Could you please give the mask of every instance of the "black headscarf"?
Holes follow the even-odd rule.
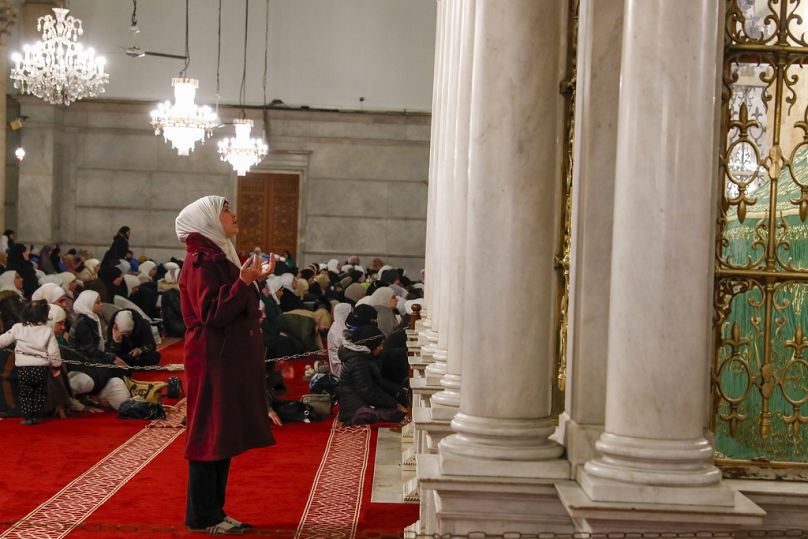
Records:
[[[25,259],[23,255],[27,249],[25,245],[21,243],[16,243],[9,247],[7,270],[9,271],[13,270],[18,272],[23,279],[23,293],[28,299],[39,286],[38,281],[34,267],[29,261]]]

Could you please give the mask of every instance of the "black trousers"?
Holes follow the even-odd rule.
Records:
[[[225,501],[225,494],[231,458],[217,461],[189,461],[189,474],[186,513],[186,526],[190,528],[203,528],[214,525],[222,521],[226,515],[223,509]]]

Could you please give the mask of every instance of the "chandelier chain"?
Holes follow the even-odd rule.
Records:
[[[241,84],[239,98],[239,104],[241,108],[241,118],[243,119],[246,117],[244,108],[246,100],[246,76],[247,56],[248,40],[249,18],[249,0],[245,0],[245,13],[244,36],[243,59],[243,66]]]
[[[190,64],[189,37],[189,0],[186,0],[185,5],[185,60],[184,67],[180,73],[180,77],[185,78]]]
[[[222,35],[221,31],[222,21],[222,0],[219,0],[218,5],[218,30],[217,59],[216,82],[216,97],[217,113],[218,109],[220,97],[220,74],[221,52],[221,39]]]
[[[265,37],[264,69],[263,80],[263,103],[265,109],[267,105],[267,87],[268,65],[268,54],[269,32],[269,0],[266,0],[266,14]]]

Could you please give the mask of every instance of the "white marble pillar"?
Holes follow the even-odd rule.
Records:
[[[732,506],[735,493],[720,486],[721,473],[712,465],[713,449],[703,435],[708,391],[706,366],[709,361],[713,251],[712,197],[715,159],[714,137],[717,91],[720,3],[713,0],[695,0],[673,3],[663,0],[626,0],[623,31],[609,320],[607,392],[605,431],[596,445],[600,455],[587,463],[577,479],[591,500]]]
[[[581,0],[579,7],[574,143],[573,148],[573,200],[570,283],[567,377],[565,393],[565,411],[559,422],[567,452],[573,471],[595,455],[594,444],[602,432],[605,419],[606,377],[610,288],[603,285],[610,280],[617,127],[617,104],[619,95],[620,59],[624,0]]]
[[[453,418],[460,406],[460,389],[463,341],[465,337],[463,329],[463,309],[465,293],[466,237],[467,197],[471,85],[476,0],[466,0],[462,5],[460,16],[459,46],[457,72],[454,158],[451,191],[451,210],[449,226],[452,232],[448,247],[446,271],[450,281],[449,302],[447,330],[447,350],[446,371],[439,383],[444,389],[431,398],[431,415],[433,419],[448,420]]]
[[[452,421],[453,434],[440,441],[440,473],[447,475],[558,478],[569,477],[568,462],[559,458],[564,448],[547,438],[554,430],[551,406],[554,336],[554,287],[553,260],[557,219],[558,151],[561,102],[557,84],[560,79],[561,3],[555,0],[477,0],[472,82],[465,285],[467,291],[463,312],[463,381],[459,411]],[[505,269],[494,277],[485,268]]]
[[[10,0],[1,0],[0,5],[0,74],[4,74],[0,79],[0,127],[0,147],[3,152],[3,162],[0,168],[0,225],[3,229],[8,228],[5,218],[6,165],[6,134],[8,127],[7,122],[6,99],[8,80],[5,75],[8,71],[8,58],[9,54],[7,44],[10,31],[16,20],[16,12],[14,8],[14,3]]]
[[[456,100],[458,77],[460,18],[462,7],[462,2],[447,2],[445,29],[445,42],[444,105],[440,127],[441,150],[437,166],[437,210],[435,218],[438,239],[437,248],[436,278],[439,284],[436,311],[432,329],[438,332],[433,355],[435,362],[427,366],[426,371],[427,384],[437,386],[441,378],[446,372],[450,295],[454,282],[449,267],[449,259],[451,244],[455,239],[454,232],[451,228],[451,221],[453,202],[451,193],[454,173],[455,150],[455,126],[457,114],[457,104]]]

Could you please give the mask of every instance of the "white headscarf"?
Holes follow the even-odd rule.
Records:
[[[21,296],[23,295],[21,290],[17,289],[14,282],[17,274],[15,270],[4,271],[0,277],[0,291],[12,291],[16,293]]]
[[[349,264],[346,264],[341,267],[341,273],[344,273],[354,269],[354,266]]]
[[[47,283],[61,285],[63,282],[62,278],[57,274],[53,274],[49,275],[46,275],[38,279],[38,282],[40,285],[49,284]]]
[[[49,306],[48,325],[53,329],[56,324],[65,320],[66,318],[66,314],[63,308],[57,305],[50,304]]]
[[[148,260],[139,265],[140,276],[141,279],[146,278],[147,282],[152,280],[152,278],[149,274],[151,270],[156,268],[157,266],[154,261]]]
[[[84,315],[95,321],[98,327],[99,339],[99,349],[103,350],[105,341],[99,317],[92,311],[95,303],[99,297],[98,293],[92,290],[85,290],[77,297],[73,305],[73,310],[79,315]]]
[[[346,303],[338,303],[333,310],[333,317],[334,319],[327,336],[329,362],[331,373],[338,377],[341,370],[341,362],[338,357],[338,351],[344,340],[344,333],[346,329],[346,320],[352,309],[350,304]]]
[[[118,327],[118,331],[125,333],[129,333],[133,330],[134,326],[134,319],[131,311],[127,310],[120,310],[114,315],[113,322]]]
[[[355,305],[357,306],[365,304],[367,305],[371,305],[370,300],[371,302],[371,296],[364,296],[357,301]]]
[[[55,283],[45,283],[34,292],[31,297],[32,301],[45,299],[49,304],[51,304],[58,300],[66,294],[64,289],[59,285]]]
[[[90,258],[83,263],[85,267],[90,269],[93,273],[97,273],[99,267],[101,263],[98,259],[92,258]]]
[[[178,238],[183,244],[191,233],[198,233],[210,240],[220,247],[229,261],[239,268],[241,267],[236,251],[231,241],[226,237],[219,217],[226,201],[225,197],[210,195],[199,199],[183,208],[175,220],[175,229]]]
[[[281,277],[276,275],[271,275],[267,280],[267,286],[270,292],[270,296],[274,299],[277,304],[280,304],[280,299],[276,296],[277,291],[283,287],[283,283]]]
[[[327,264],[326,266],[327,268],[330,272],[339,273],[339,260],[335,259],[330,259]]]
[[[127,288],[127,295],[130,297],[135,288],[141,285],[141,280],[136,276],[125,274],[123,278]]]
[[[61,285],[63,289],[67,292],[71,283],[76,280],[76,276],[70,272],[63,272],[56,275],[61,279]]]
[[[281,285],[292,293],[294,293],[294,289],[293,285],[295,276],[290,273],[285,273],[280,276]]]
[[[121,273],[124,275],[128,274],[131,270],[131,265],[129,262],[124,259],[119,259],[119,263],[115,266],[120,269]]]
[[[389,308],[389,303],[391,298],[395,295],[393,289],[389,287],[385,286],[386,287],[381,287],[374,291],[370,297],[369,304],[375,307],[380,306]]]
[[[163,264],[163,265],[166,270],[166,272],[163,278],[164,282],[172,284],[178,282],[180,271],[180,266],[173,262],[167,262]]]

